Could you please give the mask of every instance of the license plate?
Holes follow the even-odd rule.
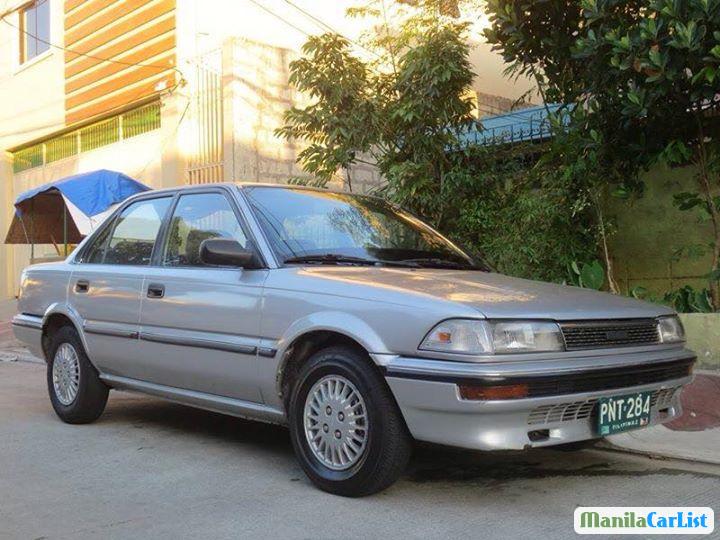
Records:
[[[652,392],[642,392],[627,395],[604,398],[600,398],[598,402],[598,415],[597,426],[599,435],[604,436],[639,428],[648,425],[650,418],[650,408]]]

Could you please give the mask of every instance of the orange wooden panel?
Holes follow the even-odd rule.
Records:
[[[159,21],[140,32],[129,35],[124,39],[104,48],[91,51],[91,57],[79,57],[81,59],[69,66],[66,64],[74,58],[78,58],[78,54],[66,53],[65,60],[66,62],[65,77],[69,78],[100,63],[106,62],[106,59],[113,59],[117,56],[154,38],[175,29],[175,21],[173,16],[169,18]],[[98,37],[97,41],[103,43],[108,40],[104,37]]]
[[[132,70],[110,79],[85,91],[81,91],[71,96],[66,95],[66,110],[75,108],[85,103],[123,88],[155,76],[164,71],[153,68],[139,67],[141,68],[132,68]],[[172,53],[156,60],[158,65],[168,65],[169,68],[173,62],[174,54]]]
[[[119,0],[88,0],[80,8],[73,13],[65,16],[64,27],[66,32],[75,26],[99,11],[109,6]]]
[[[66,94],[77,90],[128,68],[128,64],[133,64],[142,63],[163,66],[156,61],[147,60],[162,53],[172,50],[175,46],[175,33],[170,33],[165,37],[158,41],[148,46],[143,47],[125,55],[116,57],[115,60],[124,63],[108,62],[99,68],[85,74],[69,82],[66,81],[65,90]],[[146,69],[149,74],[155,74],[168,68],[166,63],[164,67],[155,69],[148,67]],[[175,65],[174,55],[171,59],[170,65]]]
[[[76,42],[100,30],[105,31],[111,25],[123,16],[128,14],[152,2],[154,0],[125,0],[114,5],[109,9],[87,23],[76,27],[72,30],[66,32],[65,39],[66,46],[71,46]],[[151,17],[147,17],[145,21],[153,19]]]
[[[66,14],[80,5],[87,1],[88,0],[66,0],[64,10]]]
[[[165,82],[167,88],[171,88],[174,83],[174,73],[161,78],[151,81],[147,83],[120,93],[101,101],[95,103],[86,107],[80,108],[70,112],[66,112],[66,125],[68,126],[73,124],[114,110],[159,93],[154,87],[160,82]]]

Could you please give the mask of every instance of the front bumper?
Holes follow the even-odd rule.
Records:
[[[674,348],[557,360],[484,363],[454,362],[402,357],[394,357],[384,362],[387,381],[399,405],[411,434],[418,440],[465,448],[485,450],[518,449],[547,446],[584,440],[598,437],[595,427],[596,403],[599,398],[648,391],[653,392],[650,425],[666,422],[681,414],[679,396],[681,388],[692,380],[688,367],[695,361],[694,353],[685,349]],[[543,385],[535,386],[546,394],[518,399],[474,401],[461,399],[457,384],[495,384],[516,381],[543,381]],[[576,391],[588,387],[587,383],[574,386],[560,384],[548,386],[547,381],[573,380],[578,378],[602,381],[603,387],[585,391]],[[655,380],[627,377],[608,378],[607,374],[631,372],[635,370],[655,373]],[[660,366],[684,365],[684,370],[667,369],[667,379],[658,375]],[[554,395],[547,395],[547,388],[556,388]]]

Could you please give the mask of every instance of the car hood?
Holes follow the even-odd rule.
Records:
[[[303,273],[321,281],[330,280],[343,282],[343,295],[354,296],[348,286],[353,283],[363,286],[362,296],[367,298],[368,287],[376,290],[376,299],[397,302],[404,296],[413,296],[415,301],[423,298],[458,303],[475,309],[488,318],[530,318],[564,320],[631,318],[653,317],[674,313],[670,308],[622,296],[580,288],[511,277],[495,273],[433,269],[372,268],[362,267],[323,266],[303,268]]]

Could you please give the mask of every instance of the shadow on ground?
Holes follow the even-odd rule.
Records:
[[[619,476],[686,475],[690,472],[685,468],[646,466],[648,457],[629,462],[626,455],[594,448],[576,452],[569,452],[550,449],[538,449],[510,452],[481,452],[457,449],[418,442],[404,478],[408,482],[420,484],[439,482],[459,484],[476,483],[498,487],[506,482],[554,477],[614,477]],[[249,449],[264,453],[269,461],[281,460],[292,467],[295,460],[287,428],[237,418],[150,398],[124,397],[128,394],[115,394],[100,422],[106,424],[129,425],[138,430],[144,429],[203,439],[210,443],[238,446],[238,450]],[[689,474],[697,477],[715,477],[719,474],[696,471]]]

